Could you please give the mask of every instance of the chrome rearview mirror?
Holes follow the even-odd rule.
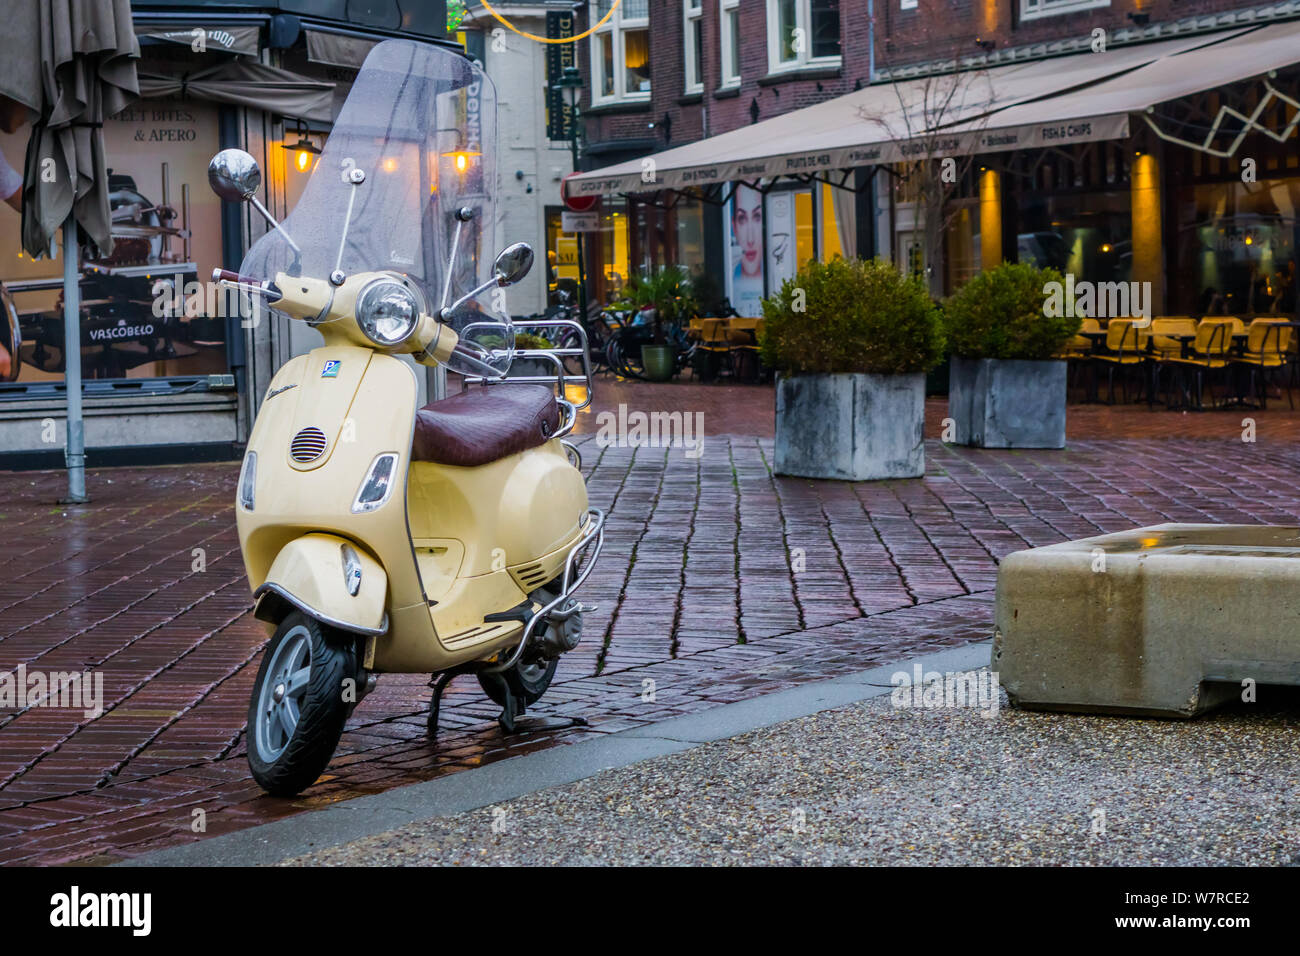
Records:
[[[443,321],[450,321],[457,309],[492,286],[506,286],[516,283],[526,276],[532,267],[534,256],[532,248],[526,242],[516,242],[507,247],[496,258],[493,269],[493,276],[481,285],[462,296],[449,306],[445,306],[439,310],[438,317]],[[450,279],[444,287],[444,301],[448,296],[450,285]],[[455,253],[455,242],[453,248],[453,258]],[[457,237],[457,243],[459,236],[459,223]]]
[[[225,201],[237,202],[248,201],[282,235],[295,254],[294,259],[287,270],[289,275],[299,275],[301,250],[291,237],[265,207],[257,197],[262,182],[260,169],[254,157],[243,150],[231,148],[217,152],[208,165],[208,181],[213,192]]]
[[[526,242],[517,242],[510,245],[499,254],[494,265],[495,281],[500,286],[506,286],[519,282],[530,272],[534,259],[533,249]]]
[[[242,150],[232,148],[220,151],[211,160],[208,169],[208,181],[213,192],[225,201],[242,202],[253,198],[261,187],[261,172],[253,156]]]

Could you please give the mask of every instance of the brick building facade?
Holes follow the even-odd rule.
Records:
[[[592,44],[583,42],[579,57],[589,90],[584,100],[587,169],[606,164],[610,158],[655,151],[731,130],[852,91],[870,81],[868,0],[839,0],[826,5],[838,9],[841,64],[776,72],[769,70],[768,34],[770,0],[738,0],[740,85],[725,88],[721,79],[721,1],[701,1],[703,92],[689,93],[685,87],[685,8],[683,0],[641,0],[647,12],[651,90],[649,99],[605,105],[592,102]],[[1104,29],[1113,43],[1160,36],[1173,23],[1234,11],[1251,11],[1262,7],[1258,0],[1118,0],[1063,4],[1067,11],[1025,19],[1021,7],[1040,0],[878,0],[874,4],[877,79],[960,56],[995,66],[1014,49],[1090,38],[1095,29]],[[595,22],[590,5],[583,30]]]
[[[1293,137],[1300,98],[1300,2],[1244,0],[679,0],[595,0],[585,13],[595,35],[582,42],[584,170],[606,170],[730,134],[730,156],[756,160],[773,154],[768,135],[799,138],[795,111],[826,108],[936,76],[1006,77],[1022,64],[1043,81],[1039,100],[1067,93],[1053,71],[1093,69],[1099,45],[1134,60],[1161,59],[1165,77],[1193,61],[1175,59],[1183,49],[1210,49],[1239,34],[1239,43],[1221,55],[1213,83],[1183,76],[1179,95],[1153,99],[1165,131],[1151,129],[1146,105],[1110,111],[1117,131],[1069,143],[1042,141],[975,152],[937,215],[922,208],[911,171],[892,160],[836,162],[811,176],[734,172],[729,186],[701,167],[702,182],[728,188],[622,186],[605,197],[607,229],[590,239],[593,300],[606,300],[630,272],[674,262],[725,282],[732,306],[751,315],[800,261],[837,255],[882,256],[929,278],[933,293],[944,295],[980,269],[1008,259],[1044,263],[1095,281],[1150,282],[1157,308],[1199,313],[1210,301],[1242,313],[1295,312],[1300,164]],[[1228,155],[1186,144],[1203,137],[1224,105],[1249,113],[1261,102],[1268,111]],[[756,251],[737,232],[736,196],[740,194],[764,223],[756,255],[763,263],[739,290]],[[1242,181],[1236,162],[1244,155],[1257,162],[1263,189]],[[1044,115],[1043,122],[1095,115],[1085,101],[1065,115]],[[1273,67],[1257,68],[1252,41],[1270,49]],[[1142,84],[1121,68],[1108,76],[1112,84]],[[752,143],[734,138],[751,125],[757,130]],[[1033,101],[1037,87],[1018,94]]]

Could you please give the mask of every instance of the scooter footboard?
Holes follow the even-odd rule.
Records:
[[[384,634],[388,627],[385,605],[388,581],[384,567],[368,553],[346,538],[326,533],[310,533],[295,539],[283,547],[274,560],[265,580],[253,593],[256,600],[255,617],[276,624],[295,608],[330,626],[364,635]]]

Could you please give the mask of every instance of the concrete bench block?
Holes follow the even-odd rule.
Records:
[[[1014,705],[1034,709],[1189,717],[1243,694],[1243,683],[1300,685],[1300,527],[1166,524],[1012,553],[1001,563],[997,580],[993,666]]]

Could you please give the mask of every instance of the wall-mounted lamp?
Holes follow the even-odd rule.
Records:
[[[294,154],[295,165],[301,173],[307,170],[312,161],[312,156],[320,155],[321,150],[315,146],[308,137],[309,131],[302,121],[298,120],[296,124],[298,139],[297,143],[288,143],[282,144],[284,148]]]
[[[469,151],[452,151],[441,154],[442,158],[450,160],[458,173],[462,174],[466,173],[473,159],[482,155],[481,153]]]
[[[1150,20],[1150,13],[1138,12],[1129,11],[1126,16],[1137,26],[1146,26]]]

